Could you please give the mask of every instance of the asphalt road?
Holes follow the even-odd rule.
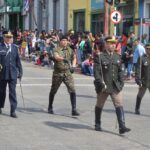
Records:
[[[47,113],[48,99],[48,95],[50,90],[52,73],[51,69],[36,66],[31,63],[23,62],[24,74],[22,81],[23,94],[25,101],[25,108],[24,110],[20,86],[18,81],[17,88],[18,107],[17,112],[18,118],[14,119],[9,116],[10,109],[8,95],[7,96],[5,107],[1,116],[0,114],[0,150],[71,150],[150,150],[150,109],[149,92],[147,92],[143,99],[141,109],[141,115],[139,116],[134,114],[135,100],[138,88],[133,81],[125,83],[124,92],[124,106],[126,121],[126,126],[131,128],[132,131],[122,136],[118,135],[118,126],[113,105],[110,98],[107,99],[102,115],[102,124],[103,132],[96,132],[94,129],[94,109],[96,101],[96,96],[93,84],[93,77],[90,77],[79,74],[74,74],[76,90],[77,92],[77,107],[81,115],[78,117],[71,117],[71,106],[69,96],[66,88],[63,83],[55,97],[54,106],[55,115],[51,115]]]

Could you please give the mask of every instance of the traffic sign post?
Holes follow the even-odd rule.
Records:
[[[122,16],[120,12],[116,10],[112,12],[110,16],[111,21],[115,24],[114,29],[114,34],[116,37],[116,24],[120,23],[122,19]]]

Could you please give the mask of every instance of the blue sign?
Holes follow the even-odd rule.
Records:
[[[102,9],[103,11],[104,7],[104,0],[91,0],[91,9],[93,10]]]

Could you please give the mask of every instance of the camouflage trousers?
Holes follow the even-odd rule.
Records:
[[[72,74],[69,72],[65,73],[53,73],[52,82],[51,90],[50,93],[54,95],[55,95],[62,82],[66,85],[67,88],[69,93],[75,93],[74,80]]]

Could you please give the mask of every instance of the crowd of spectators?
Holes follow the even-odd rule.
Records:
[[[14,42],[17,46],[18,45],[21,57],[23,59],[31,61],[36,65],[45,66],[52,68],[54,63],[52,58],[53,52],[53,51],[58,45],[60,40],[63,35],[62,30],[51,30],[47,32],[43,29],[40,33],[37,28],[33,31],[27,31],[27,30],[22,32],[19,30],[17,30],[13,32],[14,38]],[[80,68],[82,73],[86,75],[93,76],[93,58],[95,54],[96,53],[101,52],[105,50],[105,38],[102,33],[98,33],[94,35],[90,32],[89,31],[76,33],[72,30],[69,30],[67,34],[69,43],[68,43],[71,48],[73,49],[77,56],[77,67],[79,67]],[[143,34],[140,42],[140,39],[134,36],[136,35],[132,31],[129,35],[123,32],[121,36],[115,37],[113,37],[117,39],[116,48],[115,52],[119,54],[121,56],[122,60],[122,64],[124,69],[124,73],[126,77],[127,80],[131,80],[134,74],[134,66],[136,65],[138,57],[142,56],[145,52],[145,50],[144,46],[148,43],[147,38],[147,34]],[[0,33],[0,40],[2,40],[2,32],[3,28]]]

